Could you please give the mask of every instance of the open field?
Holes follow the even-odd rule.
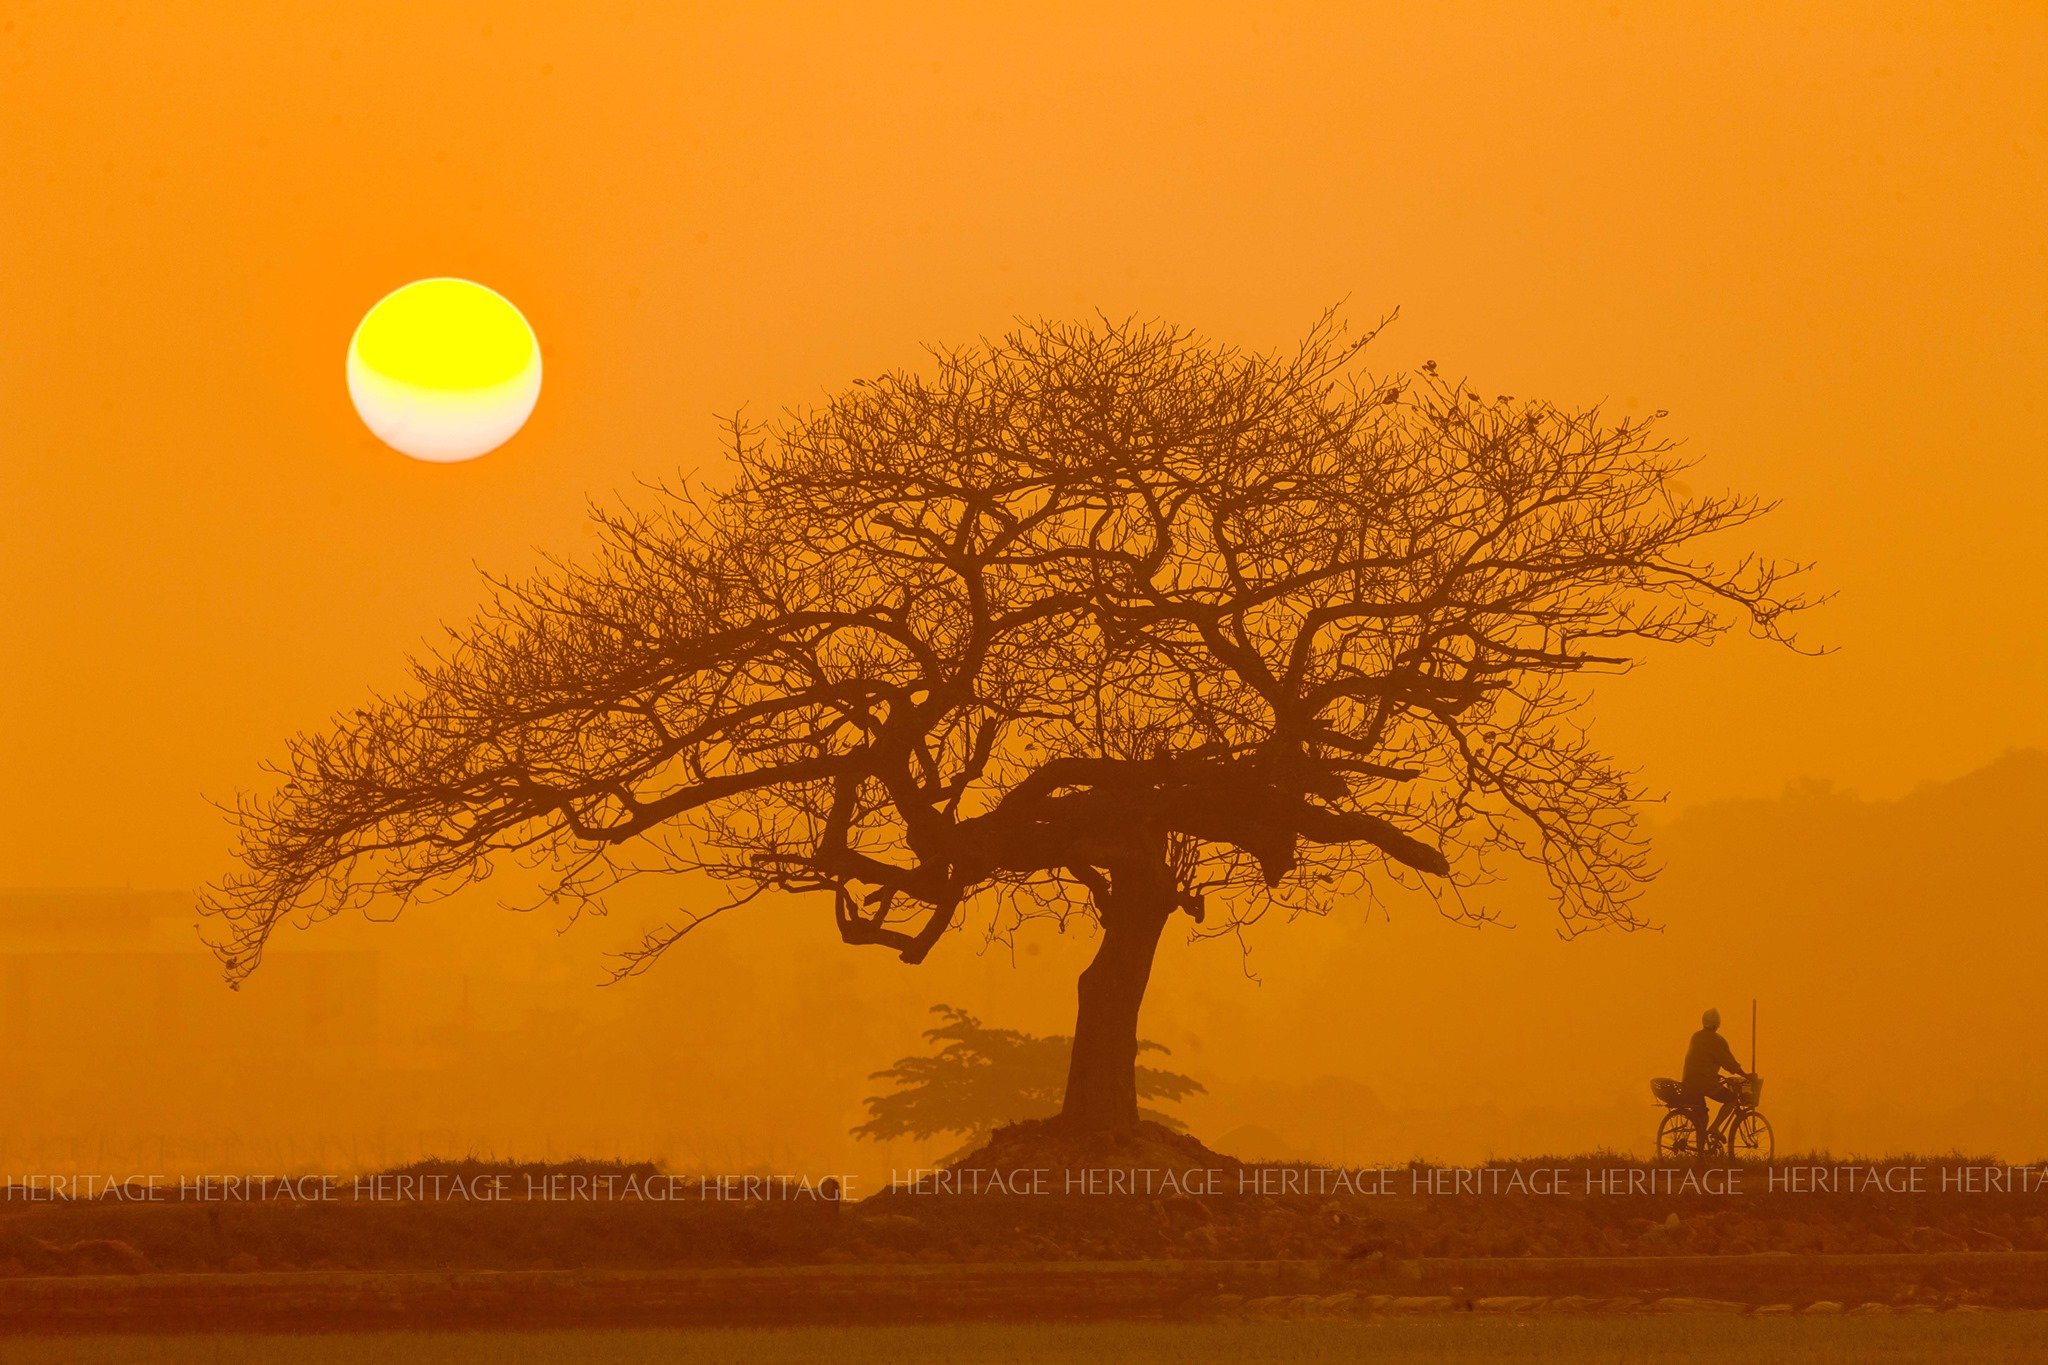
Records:
[[[1845,1319],[1967,1316],[2001,1310],[2048,1322],[2048,1254],[2007,1253],[1947,1256],[1484,1259],[1387,1262],[1160,1262],[729,1268],[656,1271],[342,1272],[24,1277],[0,1281],[0,1322],[10,1332],[295,1332],[442,1329],[838,1327],[1145,1322],[1280,1324],[1478,1319],[1528,1322],[1599,1317],[1787,1317]]]
[[[952,1168],[947,1192],[892,1191],[844,1204],[807,1197],[711,1198],[683,1183],[662,1197],[367,1198],[345,1181],[328,1197],[0,1198],[0,1330],[17,1335],[440,1332],[608,1332],[782,1328],[842,1329],[1177,1324],[1222,1340],[1246,1324],[1313,1347],[1319,1332],[1388,1332],[1388,1342],[1467,1332],[1473,1341],[1567,1342],[1575,1331],[1620,1333],[1617,1343],[1662,1341],[1663,1319],[1815,1322],[1847,1334],[2003,1332],[2016,1341],[2048,1320],[2048,1194],[2037,1181],[1984,1190],[1942,1178],[1947,1164],[1900,1159],[1883,1179],[1819,1177],[1829,1163],[1712,1173],[1593,1156],[1458,1168],[1400,1168],[1338,1181],[1320,1168],[1248,1167],[1214,1171],[1206,1189],[1185,1169],[1172,1187],[1113,1192],[1045,1193],[988,1192]],[[448,1171],[522,1190],[529,1173],[448,1167]],[[2006,1326],[1866,1326],[1992,1316]],[[1125,1173],[1151,1180],[1181,1154],[1166,1151]],[[1759,1327],[1801,1343],[1806,1327]],[[689,1350],[725,1340],[693,1335]]]
[[[1911,1318],[1830,1320],[1678,1317],[1391,1321],[1351,1324],[1065,1325],[743,1330],[431,1333],[371,1333],[329,1336],[203,1335],[146,1338],[110,1336],[0,1339],[0,1360],[12,1365],[200,1365],[254,1365],[287,1356],[303,1365],[354,1365],[357,1361],[428,1360],[463,1365],[523,1365],[565,1361],[628,1365],[644,1362],[759,1362],[763,1365],[812,1365],[821,1359],[853,1365],[1111,1360],[1138,1365],[1187,1365],[1191,1362],[1267,1362],[1288,1365],[1358,1360],[1423,1361],[1468,1359],[1537,1362],[1744,1362],[1762,1359],[1804,1365],[1881,1361],[2033,1362],[2048,1354],[2048,1315],[1986,1313]]]

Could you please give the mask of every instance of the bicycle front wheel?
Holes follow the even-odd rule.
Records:
[[[1730,1133],[1730,1155],[1738,1161],[1753,1162],[1769,1162],[1774,1155],[1774,1136],[1769,1122],[1759,1112],[1751,1111],[1738,1119]]]

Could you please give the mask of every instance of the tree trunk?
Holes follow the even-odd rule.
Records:
[[[1138,1017],[1160,935],[1173,909],[1169,876],[1163,867],[1114,876],[1109,894],[1097,906],[1104,931],[1098,953],[1079,977],[1077,1017],[1061,1121],[1088,1132],[1132,1129],[1139,1121],[1135,1077]]]

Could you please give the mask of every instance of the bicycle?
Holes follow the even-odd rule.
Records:
[[[1651,1081],[1653,1097],[1668,1108],[1655,1136],[1658,1159],[1692,1160],[1703,1157],[1725,1157],[1744,1162],[1769,1162],[1775,1149],[1771,1124],[1758,1109],[1762,1087],[1762,1077],[1753,1074],[1743,1078],[1707,1126],[1703,1141],[1687,1108],[1682,1083],[1666,1077]]]

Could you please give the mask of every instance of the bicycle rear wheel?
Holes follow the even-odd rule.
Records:
[[[1769,1162],[1774,1154],[1774,1136],[1769,1122],[1759,1112],[1751,1111],[1740,1116],[1730,1133],[1730,1155],[1738,1161]]]
[[[1697,1133],[1690,1116],[1681,1110],[1669,1110],[1661,1122],[1657,1134],[1656,1155],[1661,1159],[1692,1160],[1698,1153]]]

